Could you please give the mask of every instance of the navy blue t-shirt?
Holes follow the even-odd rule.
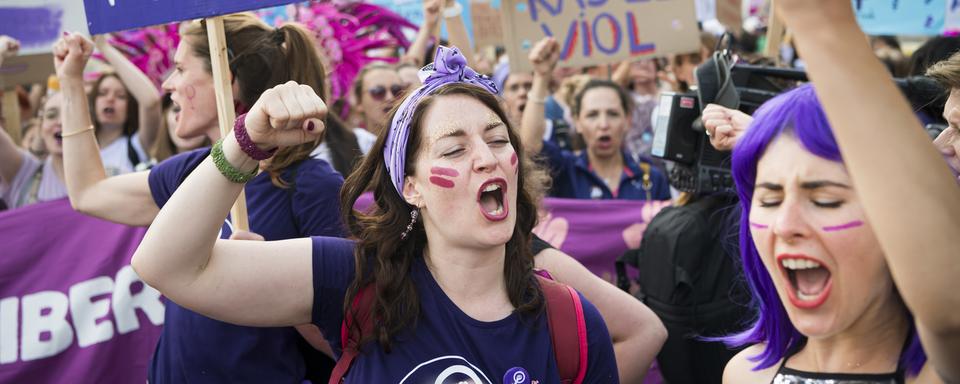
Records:
[[[614,199],[647,200],[647,191],[643,189],[643,171],[629,154],[623,153],[624,166],[618,192],[611,191],[607,184],[594,172],[590,166],[586,150],[579,155],[562,149],[552,142],[544,140],[541,153],[553,179],[550,195],[554,197],[584,199]],[[657,167],[650,167],[650,197],[654,200],[667,200],[671,198],[669,186],[669,182],[664,174]]]
[[[545,314],[532,321],[523,321],[516,312],[499,321],[485,322],[473,319],[459,309],[441,289],[427,268],[421,257],[414,262],[411,273],[420,301],[420,312],[414,328],[402,331],[394,338],[391,353],[386,353],[374,342],[365,344],[348,372],[345,383],[377,383],[430,384],[439,383],[508,384],[559,383],[560,379]],[[337,238],[313,237],[313,271],[314,291],[313,322],[320,327],[336,352],[341,348],[340,333],[343,316],[342,312],[345,293],[354,276],[353,241]],[[584,383],[618,383],[619,379],[611,340],[604,322],[597,309],[581,295],[587,332],[588,360]]]
[[[167,301],[164,326],[147,378],[152,383],[301,383],[305,374],[304,360],[296,345],[301,335],[292,327],[262,328],[236,326],[206,317]],[[339,208],[339,194],[344,178],[323,160],[308,159],[284,171],[284,180],[293,184],[289,189],[277,188],[272,184],[268,173],[261,173],[245,186],[250,230],[263,236],[267,240],[280,240],[314,235],[343,236],[346,230],[341,224]],[[161,163],[149,172],[149,185],[156,204],[161,208],[181,183],[209,154],[209,147],[177,155]],[[232,232],[226,223],[221,232],[221,238],[228,238]]]

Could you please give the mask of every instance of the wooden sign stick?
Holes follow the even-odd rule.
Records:
[[[228,55],[225,36],[223,20],[220,16],[205,19],[211,58],[211,62],[217,105],[218,118],[221,137],[225,137],[232,129],[236,117],[234,107],[231,81],[228,63]],[[242,189],[231,211],[231,216],[234,230],[249,230],[245,194]]]
[[[5,122],[4,127],[13,141],[18,145],[21,141],[21,125],[20,106],[18,101],[17,92],[15,87],[12,87],[3,93],[2,104],[2,112]]]
[[[780,65],[780,48],[783,38],[785,30],[785,27],[782,20],[779,16],[776,10],[775,5],[776,0],[771,0],[770,2],[768,28],[766,38],[766,43],[764,51],[764,56],[774,59],[775,65]]]

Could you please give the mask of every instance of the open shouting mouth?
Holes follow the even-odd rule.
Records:
[[[797,254],[781,254],[776,257],[778,267],[788,283],[788,295],[792,304],[799,308],[806,309],[812,309],[818,307],[824,303],[828,297],[832,286],[831,271],[820,261],[809,256]]]
[[[506,199],[507,183],[503,178],[493,178],[483,183],[480,187],[477,196],[477,200],[482,213],[485,218],[491,221],[501,221],[505,219],[509,212],[509,207]]]

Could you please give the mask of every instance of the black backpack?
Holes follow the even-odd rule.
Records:
[[[737,219],[739,212],[735,196],[719,194],[701,197],[683,206],[665,208],[648,224],[639,249],[627,251],[617,262],[618,284],[625,289],[630,285],[624,265],[632,265],[639,270],[638,283],[641,289],[634,295],[656,313],[668,330],[668,339],[658,355],[658,360],[663,378],[670,383],[720,383],[724,366],[738,351],[729,349],[723,343],[705,341],[703,337],[720,336],[742,330],[747,319],[749,295],[743,282],[737,247]]]

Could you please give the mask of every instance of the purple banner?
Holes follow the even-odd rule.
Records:
[[[19,40],[23,47],[31,47],[37,45],[52,45],[59,36],[62,28],[63,9],[54,5],[43,7],[0,7],[0,35],[8,35]]]
[[[296,2],[297,0],[167,0],[160,1],[127,0],[83,0],[85,8],[90,34],[97,34],[186,20],[211,17],[226,14],[271,7]]]
[[[670,205],[670,201],[598,200],[545,198],[542,203],[539,223],[533,232],[552,245],[578,260],[591,271],[608,281],[615,282],[615,260],[627,250],[638,248],[647,225],[662,208]],[[367,193],[360,196],[353,207],[363,212],[373,204],[372,193]]]
[[[164,306],[158,291],[144,285],[129,265],[130,259],[145,232],[144,228],[127,227],[88,217],[73,211],[68,201],[64,199],[0,213],[0,324],[0,382],[9,383],[85,382],[110,383],[144,383],[150,358],[159,336],[164,314]]]
[[[536,234],[555,247],[572,256],[597,275],[611,282],[615,281],[614,261],[627,250],[639,247],[645,227],[662,208],[669,205],[670,201],[595,200],[547,198],[543,200],[540,224],[533,230]]]

